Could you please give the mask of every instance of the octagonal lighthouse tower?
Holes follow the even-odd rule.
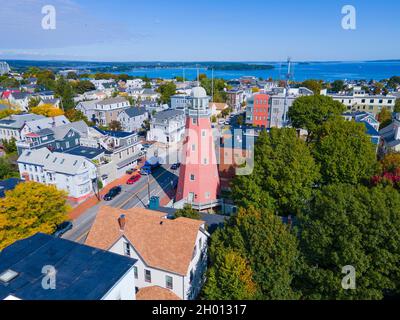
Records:
[[[211,111],[209,106],[210,98],[206,93],[205,89],[199,86],[192,89],[191,99],[186,111],[186,123],[185,138],[183,143],[182,156],[182,160],[176,197],[177,202],[181,203],[191,204],[194,209],[202,211],[221,205],[218,197],[220,193],[220,182],[217,163],[215,146],[211,124]]]

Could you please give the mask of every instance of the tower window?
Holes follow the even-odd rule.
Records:
[[[190,175],[190,180],[193,181],[195,181],[195,175],[193,174]]]

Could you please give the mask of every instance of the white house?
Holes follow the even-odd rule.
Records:
[[[29,114],[21,114],[19,115],[12,115],[8,117],[0,119],[0,141],[5,140],[9,141],[14,138],[17,141],[23,140],[25,138],[22,134],[22,130],[24,126],[28,123],[41,119],[46,119],[43,115]]]
[[[126,84],[127,88],[138,89],[142,89],[145,84],[145,82],[141,79],[130,79],[126,81]]]
[[[137,262],[134,267],[136,292],[143,288],[156,287],[171,291],[175,295],[183,300],[195,299],[198,295],[203,284],[207,258],[207,243],[209,235],[205,229],[205,222],[181,217],[174,220],[168,219],[165,213],[139,208],[124,210],[103,206],[99,211],[89,233],[85,244],[135,259]]]
[[[56,152],[53,153],[46,148],[32,150],[25,150],[17,160],[21,177],[24,181],[34,181],[49,185],[55,185],[57,189],[66,191],[72,201],[81,202],[93,194],[93,183],[96,178],[96,167],[92,162],[88,161],[85,157]]]
[[[70,121],[63,115],[59,115],[61,116],[51,117],[44,117],[36,120],[30,121],[28,121],[22,126],[21,131],[21,137],[23,141],[25,139],[27,134],[45,129],[49,129],[68,124],[70,124]]]
[[[32,95],[30,93],[22,92],[14,92],[16,93],[11,93],[8,99],[9,103],[14,105],[18,106],[20,110],[25,111],[29,110],[28,109],[29,101]]]
[[[387,95],[388,96],[380,95],[371,95],[366,93],[361,87],[357,86],[353,88],[352,93],[346,94],[333,94],[328,96],[332,97],[336,101],[340,102],[346,106],[348,111],[363,111],[371,113],[375,115],[379,113],[384,107],[393,113],[395,104],[396,98],[395,96]]]
[[[133,285],[135,281],[134,272],[135,260],[74,242],[45,234],[38,233],[28,238],[17,241],[0,251],[0,300],[135,300],[136,296]],[[55,290],[51,289],[51,281],[47,283],[49,287],[45,286],[43,280],[46,272],[50,278],[55,271]]]
[[[171,96],[171,109],[177,109],[186,110],[186,107],[190,105],[191,101],[191,96],[187,94],[178,94]]]
[[[169,110],[159,112],[152,117],[150,125],[150,129],[147,135],[147,140],[152,141],[156,141],[162,143],[175,143],[179,142],[183,139],[184,135],[185,127],[185,120],[186,122],[185,112],[181,110],[173,110],[169,109]]]
[[[142,128],[143,122],[149,117],[148,113],[145,108],[133,107],[124,110],[118,115],[117,119],[121,124],[123,131],[130,132],[135,132]]]

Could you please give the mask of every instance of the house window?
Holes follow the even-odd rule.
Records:
[[[195,245],[192,257],[192,261],[194,259],[197,253],[197,246]]]
[[[166,287],[167,289],[171,289],[172,291],[173,287],[173,278],[170,276],[166,276]]]
[[[145,268],[145,282],[151,283],[151,272],[150,270],[146,270]]]
[[[134,267],[134,275],[135,279],[138,279],[138,269],[135,265]]]
[[[130,256],[131,255],[130,248],[130,244],[128,242],[124,242],[124,253],[126,256]]]

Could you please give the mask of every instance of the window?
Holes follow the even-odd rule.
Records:
[[[194,144],[192,144],[192,151],[195,151],[196,149],[196,145]]]
[[[193,174],[190,175],[190,180],[193,181],[195,181],[195,175]]]
[[[134,267],[134,275],[135,279],[138,279],[138,269],[135,265]]]
[[[202,247],[202,238],[199,238],[199,242],[198,240],[200,251]]]
[[[146,270],[145,268],[145,282],[151,283],[151,272],[150,270]]]
[[[173,287],[173,278],[170,276],[166,276],[166,287],[167,289],[171,289],[172,291]]]
[[[130,244],[128,242],[124,242],[124,253],[126,256],[130,256],[131,255],[130,248]]]
[[[195,245],[192,257],[192,261],[193,260],[197,253],[197,246]]]

